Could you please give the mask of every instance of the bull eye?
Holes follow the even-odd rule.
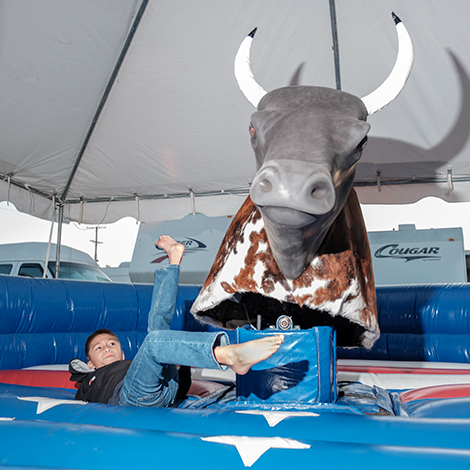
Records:
[[[254,125],[250,125],[249,129],[250,135],[253,139],[256,135],[256,132],[254,127],[252,126]]]
[[[368,136],[366,135],[361,141],[358,145],[356,149],[356,152],[362,152],[364,149],[366,145],[368,140]]]

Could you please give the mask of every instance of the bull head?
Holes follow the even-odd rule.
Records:
[[[258,110],[252,115],[249,128],[257,165],[257,172],[250,190],[250,195],[256,207],[262,216],[273,255],[283,275],[288,279],[297,279],[316,256],[327,233],[345,203],[354,181],[356,164],[366,143],[370,125],[366,122],[367,116],[376,112],[391,102],[402,90],[410,73],[413,61],[413,48],[411,40],[401,20],[393,14],[399,41],[398,56],[392,72],[383,84],[372,93],[361,99],[341,91],[327,88],[307,86],[290,86],[267,92],[256,82],[252,73],[249,60],[251,45],[256,29],[249,34],[241,44],[235,60],[235,73],[239,86],[247,98]]]

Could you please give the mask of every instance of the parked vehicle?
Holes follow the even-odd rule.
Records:
[[[131,262],[128,269],[130,279],[132,283],[153,283],[155,275],[155,268],[168,264],[168,257],[164,251],[155,245],[160,236],[166,234],[170,235],[177,241],[185,245],[184,261],[181,266],[179,283],[184,285],[193,284],[199,285],[203,284],[213,262],[218,250],[232,219],[231,216],[210,217],[197,213],[188,215],[180,220],[173,220],[145,223],[140,224],[139,230]],[[109,276],[115,276],[111,272]]]
[[[48,244],[39,242],[26,242],[24,243],[4,244],[0,246],[0,274],[9,275],[14,275],[38,278],[43,278],[44,274]],[[90,281],[112,282],[108,275],[101,270],[95,260],[86,253],[70,247],[62,245],[60,251],[60,259],[59,279],[85,280]],[[45,278],[55,278],[56,264],[56,244],[51,244],[50,253]]]
[[[417,230],[414,224],[399,225],[399,230],[368,232],[373,265],[374,276],[376,285],[405,284],[456,283],[462,283],[467,282],[467,275],[466,258],[464,246],[463,232],[462,227],[434,229]]]
[[[470,250],[467,255],[464,248],[463,231],[461,227],[419,230],[412,224],[401,224],[397,230],[368,232],[375,281],[376,285],[444,283],[458,283],[467,282],[470,275]],[[154,244],[162,234],[169,234],[186,247],[180,274],[180,284],[199,285],[204,283],[226,231],[232,219],[230,216],[216,217],[208,217],[202,214],[187,215],[184,219],[145,223],[140,226],[131,262],[122,263],[118,268],[104,268],[109,275],[115,282],[153,283],[155,267],[169,263],[166,254]]]

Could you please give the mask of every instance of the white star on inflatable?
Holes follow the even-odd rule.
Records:
[[[87,404],[87,402],[75,400],[52,399],[45,397],[17,397],[18,399],[26,401],[36,402],[38,403],[37,410],[37,414],[40,414],[45,411],[56,406],[64,404]]]
[[[306,412],[298,411],[300,412],[278,411],[274,411],[252,410],[238,410],[235,412],[246,414],[260,415],[264,416],[268,423],[270,427],[274,427],[280,422],[287,418],[292,417],[318,417],[319,414],[311,412]]]
[[[13,417],[0,417],[0,421],[12,421],[16,419]]]
[[[212,436],[208,437],[201,437],[202,440],[210,442],[226,444],[235,446],[245,466],[246,467],[250,467],[268,450],[272,448],[289,449],[307,449],[311,447],[309,444],[306,444],[299,441],[287,438],[275,437],[268,438],[262,437],[234,436]]]

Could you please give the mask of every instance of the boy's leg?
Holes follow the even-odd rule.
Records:
[[[237,373],[244,374],[255,364],[266,359],[276,352],[284,340],[284,335],[270,335],[263,338],[240,344],[230,345],[228,337],[225,333],[217,332],[155,331],[148,334],[126,376],[121,396],[120,404],[130,406],[151,406],[162,407],[172,405],[178,388],[176,368],[173,364],[215,369],[224,369],[228,366]]]
[[[167,252],[171,264],[156,271],[148,324],[149,333],[136,355],[125,377],[120,400],[120,405],[135,406],[153,406],[160,407],[172,405],[178,390],[178,373],[175,364],[205,368],[226,369],[217,361],[214,351],[220,346],[226,346],[230,343],[225,333],[209,333],[170,331],[169,326],[175,310],[179,277],[179,264],[183,255],[184,247],[167,236],[162,236],[157,244]],[[245,373],[255,362],[247,360],[235,346],[230,346],[219,358],[227,360],[226,364],[239,373]],[[257,357],[256,362],[263,358],[254,348],[250,350]],[[233,367],[232,358],[236,358],[237,364]]]
[[[180,269],[179,265],[168,265],[156,270],[151,305],[148,318],[148,332],[156,330],[170,330],[169,325],[173,317],[176,305]]]
[[[161,330],[167,330],[173,316],[175,308],[178,288],[179,274],[179,266],[182,260],[184,252],[184,245],[177,242],[171,237],[163,234],[156,243],[157,247],[165,251],[168,256],[169,261],[169,265],[156,270],[151,306],[148,319],[148,331]]]
[[[178,374],[175,364],[208,368],[214,368],[225,369],[217,361],[214,355],[214,348],[218,346],[224,346],[229,343],[226,333],[209,333],[161,330],[157,330],[149,333],[141,346],[126,375],[121,394],[120,405],[131,406],[142,406],[165,407],[173,404],[178,388]]]
[[[175,365],[168,365],[158,357],[158,350],[153,355],[148,346],[148,335],[137,353],[126,375],[121,393],[120,404],[131,406],[167,406],[172,403],[178,390],[178,372]],[[148,317],[148,332],[169,331],[176,304],[180,268],[179,267],[184,251],[184,246],[180,244],[168,236],[161,236],[156,245],[165,251],[168,255],[170,264],[156,270],[150,310]]]

